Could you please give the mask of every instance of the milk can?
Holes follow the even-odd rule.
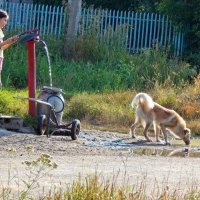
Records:
[[[54,87],[43,86],[41,90],[41,92],[39,96],[38,97],[39,100],[45,101],[49,103],[53,106],[57,120],[59,126],[60,125],[62,124],[62,118],[64,107],[64,99],[62,95],[62,89]],[[39,116],[44,115],[49,116],[49,106],[48,106],[44,104],[38,103],[37,106],[37,116]]]

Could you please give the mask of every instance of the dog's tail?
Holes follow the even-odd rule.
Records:
[[[145,107],[145,109],[149,110],[153,108],[154,106],[154,102],[153,100],[148,94],[144,93],[138,93],[134,98],[132,101],[131,106],[134,108],[138,106]]]

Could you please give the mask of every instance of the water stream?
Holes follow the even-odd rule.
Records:
[[[39,41],[42,43],[42,44],[45,50],[45,51],[47,58],[48,63],[49,75],[50,83],[50,87],[52,87],[52,74],[51,65],[49,53],[46,43],[42,40]]]

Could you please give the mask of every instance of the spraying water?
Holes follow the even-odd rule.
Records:
[[[42,40],[39,41],[42,43],[42,44],[45,50],[48,62],[49,73],[50,83],[50,87],[52,87],[52,77],[51,66],[49,53],[46,43]]]

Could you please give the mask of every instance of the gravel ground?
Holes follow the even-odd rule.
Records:
[[[131,139],[128,134],[96,131],[82,130],[79,136],[78,140],[72,141],[70,137],[54,135],[48,138],[45,136],[40,136],[27,129],[20,133],[8,131],[0,129],[0,186],[8,186],[15,190],[19,187],[24,187],[19,183],[27,178],[27,168],[21,163],[27,160],[31,162],[43,153],[48,154],[52,156],[52,161],[58,164],[58,168],[48,173],[52,175],[47,178],[42,178],[39,182],[41,186],[47,189],[53,185],[62,186],[73,181],[80,175],[84,177],[98,172],[103,179],[117,177],[116,182],[120,185],[128,184],[139,188],[141,182],[145,184],[146,191],[149,195],[166,188],[178,191],[182,193],[193,187],[200,189],[199,183],[200,181],[200,157],[190,157],[185,155],[184,146],[165,146],[155,143],[149,143],[144,141],[143,137],[137,139]],[[29,154],[26,150],[27,146],[32,146],[35,150]]]

